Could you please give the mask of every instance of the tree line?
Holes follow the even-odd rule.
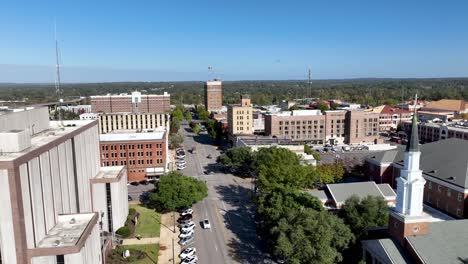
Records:
[[[373,106],[383,104],[393,105],[405,100],[410,100],[416,92],[424,100],[438,100],[443,98],[468,100],[468,78],[442,78],[438,79],[361,79],[339,80],[313,80],[310,91],[307,81],[303,80],[273,81],[223,81],[223,104],[237,103],[241,94],[250,94],[253,103],[259,105],[278,104],[283,100],[308,97],[328,99],[340,99],[350,102]],[[129,93],[135,90],[139,90],[148,93],[154,94],[171,93],[171,104],[204,104],[204,82],[131,82],[62,84],[64,99],[111,93]],[[0,99],[5,100],[20,100],[26,97],[29,104],[49,102],[57,100],[54,84],[0,84]]]

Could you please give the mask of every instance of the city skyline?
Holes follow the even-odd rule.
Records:
[[[54,21],[57,21],[58,38],[61,52],[62,82],[166,81],[198,81],[219,77],[224,80],[250,80],[307,79],[307,67],[312,66],[312,79],[465,77],[468,70],[468,32],[462,27],[468,23],[468,18],[462,12],[468,8],[468,3],[461,1],[451,1],[447,3],[406,2],[378,3],[366,1],[358,5],[351,3],[330,4],[304,1],[295,1],[287,4],[258,1],[251,3],[244,1],[233,3],[220,3],[208,1],[193,3],[159,3],[143,2],[138,5],[130,3],[102,3],[82,2],[75,4],[48,1],[24,5],[13,3],[3,3],[0,9],[0,26],[4,40],[0,44],[0,82],[54,82]],[[216,74],[209,74],[207,68],[212,65]]]

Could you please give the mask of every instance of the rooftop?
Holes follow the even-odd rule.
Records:
[[[459,111],[464,111],[468,106],[467,102],[463,100],[444,99],[440,99],[442,100],[430,102],[424,107],[427,109],[438,109],[442,110]]]
[[[50,128],[39,133],[35,134],[31,136],[31,146],[23,150],[18,152],[0,153],[0,161],[10,161],[18,158],[43,146],[54,141],[71,133],[81,128],[94,122],[97,124],[96,120],[75,120],[71,121],[62,121],[63,125],[62,127],[58,121],[50,121]]]
[[[120,94],[116,94],[98,95],[90,96],[91,99],[98,98],[106,98],[110,97],[121,98],[130,98],[133,96],[130,94],[126,93],[122,93]],[[141,97],[166,97],[170,96],[170,94],[166,92],[163,93],[165,94],[141,94]]]
[[[166,131],[156,130],[144,130],[141,132],[137,132],[137,130],[117,130],[119,131],[114,131],[110,133],[104,134],[99,135],[101,142],[106,142],[129,141],[141,141],[156,140],[160,140],[164,139]]]
[[[382,114],[409,114],[413,112],[409,110],[406,110],[389,106],[390,105],[382,105],[380,106],[374,107],[374,108],[368,111],[369,112],[377,113]]]
[[[295,110],[291,111],[284,111],[275,113],[271,113],[271,115],[278,116],[318,116],[322,115],[321,111],[319,110]]]
[[[92,183],[102,183],[115,182],[119,181],[126,171],[124,170],[125,166],[106,166],[104,167],[100,167],[100,169],[97,175],[93,178],[91,180]]]
[[[52,248],[72,246],[76,245],[82,236],[87,227],[91,224],[94,217],[98,218],[96,213],[83,213],[81,214],[58,215],[56,224],[48,233],[38,244],[37,248]]]
[[[381,184],[377,185],[373,180],[368,182],[343,183],[333,184],[327,184],[327,188],[336,204],[338,205],[343,203],[352,196],[356,196],[362,199],[369,195],[374,196],[381,197],[385,199],[393,199],[397,196],[390,186],[386,187],[387,184]]]

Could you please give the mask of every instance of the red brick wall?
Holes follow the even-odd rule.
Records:
[[[431,180],[426,180],[426,184],[424,190],[424,201],[429,204],[433,207],[445,213],[457,218],[463,218],[464,214],[465,214],[464,210],[466,195],[462,193],[430,181]],[[459,210],[457,213],[457,209]],[[459,199],[460,194],[460,201]]]
[[[92,112],[98,113],[99,112],[109,113],[128,112],[132,113],[136,112],[136,108],[132,101],[130,96],[121,97],[117,96],[108,96],[104,97],[91,98],[91,106]],[[142,95],[141,101],[138,105],[138,112],[143,113],[164,113],[170,111],[170,96],[150,96]]]
[[[100,143],[101,161],[101,166],[116,166],[125,165],[127,169],[128,179],[129,182],[136,181],[141,181],[146,179],[146,168],[164,167],[166,164],[166,150],[165,141],[163,138],[162,140],[148,141],[115,142],[110,142]]]
[[[426,222],[412,223],[405,223],[396,218],[390,213],[388,227],[389,234],[399,242],[403,247],[405,244],[405,240],[404,238],[408,236],[419,235],[427,234],[429,230],[428,229],[428,225]]]

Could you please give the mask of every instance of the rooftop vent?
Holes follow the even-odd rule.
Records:
[[[434,174],[437,173],[437,170],[432,170],[428,172]]]
[[[52,245],[55,247],[59,246],[60,244],[60,240],[55,240]]]
[[[456,178],[452,176],[447,178],[449,180],[455,180]]]
[[[74,218],[73,218],[68,222],[71,224],[75,224],[76,223],[76,219]]]

